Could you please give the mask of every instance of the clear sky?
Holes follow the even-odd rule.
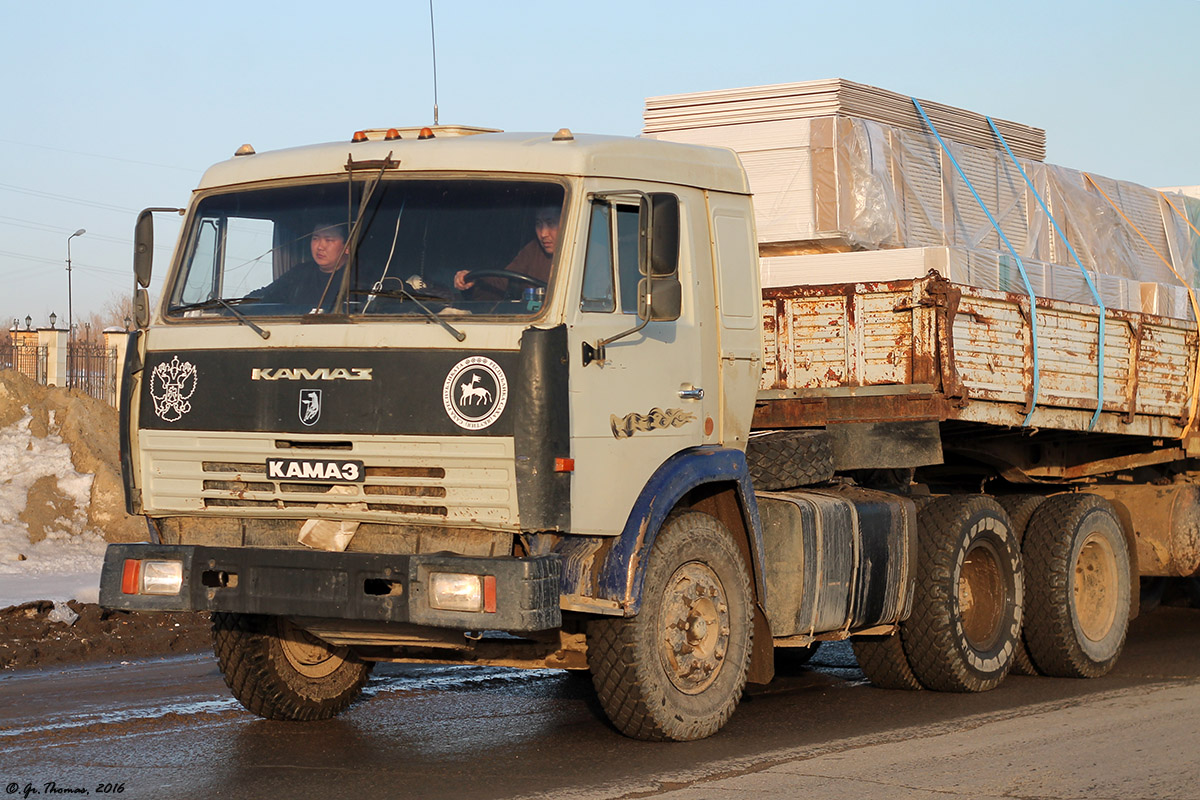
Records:
[[[654,0],[591,2],[434,0],[440,121],[517,130],[553,130],[565,126],[581,132],[638,134],[645,96],[841,77],[1047,129],[1048,161],[1154,186],[1200,184],[1198,81],[1200,77],[1200,0],[945,2],[729,2]],[[6,2],[0,40],[0,164],[0,274],[5,282],[0,319],[67,317],[66,238],[81,227],[88,233],[71,241],[74,310],[77,319],[131,288],[131,233],[138,209],[184,204],[204,169],[249,141],[258,151],[348,137],[358,128],[431,123],[434,94],[428,0],[133,2]],[[161,279],[177,224],[160,225],[156,279]]]

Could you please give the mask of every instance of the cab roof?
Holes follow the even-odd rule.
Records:
[[[571,133],[564,129],[555,134],[508,132],[458,126],[434,128],[432,138],[419,139],[415,129],[398,129],[402,138],[386,140],[381,130],[369,130],[364,141],[326,143],[237,156],[208,168],[201,180],[197,190],[287,178],[345,174],[349,157],[358,162],[383,160],[390,155],[400,166],[387,174],[434,171],[510,173],[622,178],[698,187],[749,195],[749,184],[737,156],[731,150],[640,138]]]

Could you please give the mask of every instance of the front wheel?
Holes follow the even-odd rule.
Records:
[[[654,542],[647,564],[640,612],[632,618],[593,619],[588,628],[588,659],[598,697],[609,719],[624,734],[636,739],[685,741],[704,738],[717,732],[733,713],[746,683],[752,643],[752,593],[748,571],[728,529],[716,517],[690,510],[670,517]]]
[[[358,697],[372,669],[372,664],[358,660],[345,648],[333,647],[281,617],[214,612],[212,626],[214,649],[224,678],[236,699],[251,712],[268,719],[311,721],[331,718],[345,709]]]

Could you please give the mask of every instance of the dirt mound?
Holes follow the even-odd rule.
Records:
[[[125,660],[207,651],[211,649],[210,625],[207,612],[144,613],[108,610],[95,605],[71,601],[55,611],[55,604],[48,601],[38,601],[0,610],[0,670],[53,666],[98,661]],[[78,618],[70,622],[60,619],[77,613]]]
[[[28,528],[31,542],[36,543],[60,520],[86,514],[86,526],[99,532],[110,542],[143,541],[146,537],[146,528],[142,519],[126,515],[120,471],[117,412],[112,407],[77,390],[43,386],[20,372],[0,370],[0,429],[11,426],[30,414],[29,433],[36,438],[59,437],[70,447],[73,466],[77,472],[93,476],[87,509],[77,509],[73,498],[51,478],[39,479],[30,490],[21,520]]]

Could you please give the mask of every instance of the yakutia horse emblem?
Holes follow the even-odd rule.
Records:
[[[476,431],[488,428],[500,418],[507,404],[508,394],[507,376],[497,362],[485,356],[471,356],[458,362],[447,374],[442,387],[442,398],[445,411],[454,424],[463,429]]]
[[[471,380],[469,383],[465,382],[460,385],[460,392],[459,405],[464,406],[469,404],[474,405],[481,403],[490,403],[492,399],[492,393],[485,387],[477,385],[482,377],[478,372],[471,374]]]

